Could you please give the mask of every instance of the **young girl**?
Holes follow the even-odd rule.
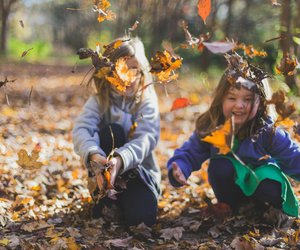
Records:
[[[155,160],[153,151],[159,139],[160,127],[160,122],[157,97],[152,84],[144,89],[143,87],[152,81],[149,64],[145,55],[143,43],[137,38],[118,40],[107,46],[103,54],[109,63],[115,64],[120,59],[125,61],[130,77],[130,82],[126,84],[125,89],[119,88],[117,84],[111,84],[104,75],[94,73],[94,81],[97,93],[89,98],[75,123],[73,131],[73,141],[75,150],[80,156],[90,172],[91,162],[96,162],[102,166],[108,163],[112,167],[111,174],[111,185],[113,186],[117,177],[121,177],[126,183],[126,189],[116,195],[116,202],[107,197],[100,200],[99,204],[94,207],[93,211],[95,218],[100,216],[104,205],[110,206],[113,202],[121,209],[125,222],[128,226],[143,223],[150,226],[156,222],[157,206],[157,201],[160,191],[159,186],[161,175],[160,170]],[[111,153],[113,145],[116,148],[112,157],[107,163],[107,156]],[[101,66],[93,65],[100,72]],[[117,46],[115,42],[122,44]]]
[[[174,155],[168,162],[168,174],[170,182],[173,186],[178,187],[187,184],[187,180],[192,171],[199,170],[203,162],[209,159],[208,173],[209,181],[219,202],[227,203],[235,212],[243,202],[250,200],[261,206],[270,205],[292,216],[298,216],[298,201],[294,194],[287,175],[300,181],[300,150],[298,145],[292,141],[288,133],[279,127],[275,128],[270,116],[270,112],[266,104],[267,89],[266,80],[267,75],[261,70],[247,63],[235,52],[232,56],[227,55],[228,67],[217,87],[210,108],[197,119],[195,131],[191,136],[180,148],[176,149]],[[223,155],[213,145],[201,140],[217,127],[224,124],[227,119],[231,119],[233,115],[234,120],[235,142],[230,153]]]

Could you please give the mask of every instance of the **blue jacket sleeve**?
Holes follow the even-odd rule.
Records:
[[[275,133],[271,141],[271,144],[265,145],[270,154],[275,160],[284,173],[297,180],[300,181],[300,150],[299,145],[294,142],[290,137],[289,133],[284,130],[280,128],[276,128]],[[265,141],[270,141],[269,139]]]
[[[175,150],[173,157],[170,158],[167,164],[168,170],[168,175],[170,183],[176,187],[182,186],[173,178],[172,171],[172,162],[176,162],[179,166],[187,180],[189,176],[190,176],[192,172],[200,169],[203,162],[209,158],[210,154],[210,145],[205,142],[201,142],[195,131],[191,136],[188,141],[187,141],[179,148]]]

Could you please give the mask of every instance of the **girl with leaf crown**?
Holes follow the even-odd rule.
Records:
[[[250,200],[260,207],[265,209],[273,206],[280,214],[282,210],[286,215],[297,216],[299,205],[287,176],[300,180],[300,147],[292,141],[289,134],[281,128],[274,126],[273,118],[275,113],[267,104],[270,97],[270,89],[266,79],[268,75],[258,68],[250,64],[237,54],[237,53],[225,56],[229,64],[216,89],[209,109],[197,118],[195,131],[188,140],[179,148],[175,150],[174,156],[170,158],[167,164],[170,183],[176,187],[187,185],[187,180],[191,173],[200,169],[203,162],[209,159],[208,174],[209,181],[218,201],[228,205],[236,212],[242,203]]]
[[[92,181],[88,185],[92,196],[97,204],[93,209],[93,215],[97,217],[101,216],[104,206],[117,205],[121,210],[126,225],[136,225],[144,222],[148,227],[156,222],[157,206],[157,201],[160,191],[159,185],[161,177],[160,170],[155,160],[153,151],[158,141],[160,129],[160,122],[157,96],[152,84],[148,88],[143,87],[152,81],[149,64],[145,54],[143,44],[139,38],[121,38],[106,46],[103,55],[89,49],[80,49],[78,53],[81,59],[91,57],[95,70],[93,78],[97,93],[89,98],[75,123],[73,131],[73,141],[75,150],[81,157],[89,172],[89,177]]]

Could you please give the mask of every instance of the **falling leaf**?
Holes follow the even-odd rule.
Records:
[[[199,0],[198,3],[198,13],[199,15],[203,20],[206,25],[206,18],[210,15],[211,9],[211,1],[209,0]]]
[[[267,104],[274,104],[275,106],[276,112],[281,116],[281,120],[282,120],[290,116],[296,109],[295,104],[293,103],[289,103],[287,100],[286,94],[284,91],[280,90],[274,93],[273,94],[271,100],[269,100],[268,99]]]
[[[176,55],[171,53],[170,51],[164,50],[163,52],[159,51],[156,53],[155,58],[152,58],[150,62],[151,68],[150,72],[156,75],[158,79],[161,83],[166,83],[171,81],[177,79],[178,75],[172,72],[177,69],[181,66],[182,62],[182,58],[181,58]]]
[[[259,57],[266,57],[267,55],[268,54],[264,51],[260,51],[254,48],[253,45],[245,45],[243,42],[236,47],[243,50],[245,55],[251,58],[258,56]]]
[[[23,20],[19,20],[20,25],[23,29],[24,28],[24,24]]]
[[[26,56],[29,51],[33,49],[34,48],[30,48],[30,49],[23,51],[21,57],[22,57]]]
[[[171,110],[172,111],[180,109],[188,106],[192,104],[191,103],[189,99],[185,98],[178,98],[176,99],[175,99],[172,105]]]
[[[280,65],[277,65],[275,68],[275,69],[276,74],[281,74],[285,76],[290,76],[295,74],[296,72],[296,68],[298,64],[297,58],[296,58],[292,56],[288,53],[286,53],[281,60]]]
[[[233,49],[236,45],[235,43],[229,42],[214,42],[210,43],[206,42],[203,42],[203,45],[209,50],[213,53],[217,54],[218,53],[225,53]]]
[[[115,65],[115,70],[112,72],[112,76],[107,76],[105,77],[111,85],[113,85],[118,91],[126,93],[126,89],[128,88],[135,79],[138,75],[137,76],[137,71],[134,69],[129,69],[127,65],[126,60],[123,56],[117,60],[117,61]]]
[[[35,149],[31,152],[31,155],[28,155],[27,151],[25,149],[21,149],[18,153],[18,158],[17,162],[23,169],[30,170],[41,169],[39,168],[43,165],[42,163],[37,161],[37,160],[39,157],[39,151]]]
[[[183,29],[185,34],[186,44],[181,44],[182,49],[183,48],[187,48],[191,47],[192,48],[197,47],[199,51],[202,51],[204,47],[203,42],[208,40],[210,37],[210,33],[202,34],[198,37],[200,38],[192,36],[188,29],[188,27],[185,21],[183,21],[181,22],[181,26]]]
[[[295,122],[288,117],[284,118],[283,118],[280,116],[279,116],[276,121],[274,125],[277,127],[279,126],[281,127],[288,128],[292,128],[295,124]]]
[[[231,134],[231,119],[228,119],[225,123],[225,124],[221,126],[211,133],[211,135],[209,135],[201,139],[202,141],[207,142],[211,144],[215,147],[219,149],[219,154],[226,154],[230,152],[231,150],[227,143],[226,137]]]
[[[135,21],[133,25],[131,26],[133,27],[128,28],[129,38],[131,35],[131,33],[137,29],[139,24],[139,21]]]
[[[116,18],[116,14],[110,10],[107,9],[110,7],[110,2],[107,0],[94,0],[94,6],[93,11],[98,13],[98,19],[97,17],[98,22],[102,22],[105,20],[113,20]]]
[[[183,231],[184,231],[184,228],[182,227],[177,227],[173,228],[169,228],[163,229],[160,230],[161,236],[159,236],[165,240],[171,240],[173,238],[178,241],[181,239]]]

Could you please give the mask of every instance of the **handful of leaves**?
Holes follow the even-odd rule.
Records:
[[[93,199],[96,203],[101,199],[107,195],[109,189],[114,189],[114,188],[111,184],[111,170],[112,168],[110,164],[107,164],[103,165],[95,161],[90,161],[90,169],[91,175],[88,179],[88,188],[91,195]]]

